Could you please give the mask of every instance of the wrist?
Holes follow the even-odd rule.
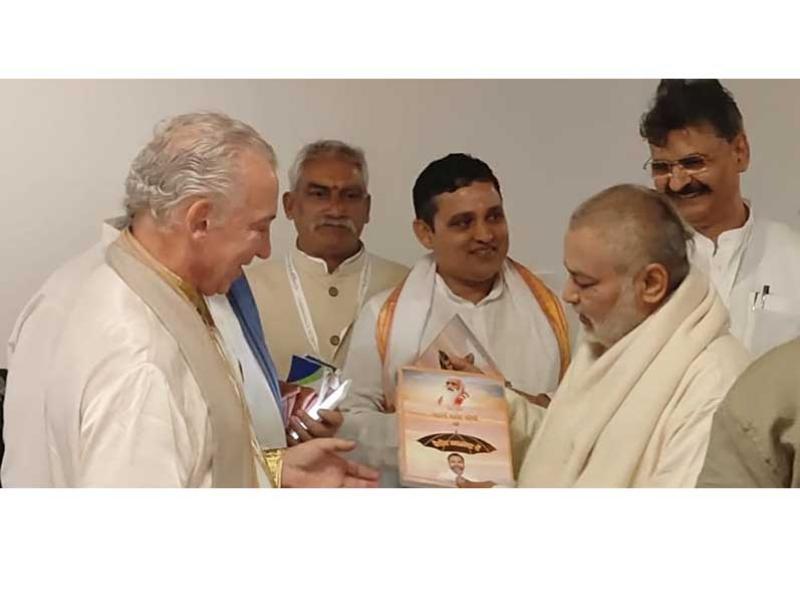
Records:
[[[282,488],[284,456],[287,448],[277,448],[275,449],[266,449],[262,450],[262,456],[264,460],[264,464],[271,483],[274,488]]]

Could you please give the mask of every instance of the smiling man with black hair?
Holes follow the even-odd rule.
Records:
[[[645,163],[656,187],[671,199],[681,215],[695,231],[691,262],[707,273],[730,313],[732,333],[756,356],[800,334],[800,235],[786,224],[768,220],[758,216],[751,203],[743,198],[740,185],[741,174],[750,166],[750,148],[741,113],[731,93],[716,80],[661,80],[650,109],[641,119],[640,132],[650,145],[651,158]]]
[[[480,159],[461,153],[452,153],[429,164],[419,175],[412,190],[415,218],[413,227],[417,239],[429,253],[418,260],[403,283],[372,298],[360,313],[353,330],[351,347],[344,368],[345,376],[353,379],[352,391],[341,407],[345,417],[340,435],[361,441],[370,456],[366,459],[384,470],[383,485],[396,485],[397,450],[394,395],[398,369],[413,364],[452,319],[458,315],[514,389],[524,392],[510,400],[512,419],[521,397],[545,404],[544,394],[553,392],[569,361],[569,342],[566,321],[559,299],[533,273],[508,257],[509,234],[499,181],[489,166]],[[448,357],[456,370],[472,369],[467,348],[457,356]]]

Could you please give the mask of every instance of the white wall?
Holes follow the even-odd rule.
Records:
[[[562,232],[570,212],[581,200],[609,185],[625,181],[648,183],[641,166],[649,154],[638,134],[638,123],[657,82],[634,80],[475,80],[194,81],[190,80],[22,81],[0,80],[0,163],[3,175],[0,290],[0,344],[8,339],[14,320],[29,296],[61,262],[96,241],[101,220],[119,213],[127,165],[150,136],[154,123],[166,116],[199,109],[220,109],[253,125],[275,146],[282,164],[282,182],[294,154],[305,142],[322,137],[337,137],[364,147],[370,164],[373,213],[364,238],[372,250],[409,264],[421,253],[409,228],[413,215],[410,191],[416,176],[427,163],[451,151],[467,151],[489,162],[499,177],[511,219],[512,255],[540,270],[560,272]],[[800,167],[800,91],[799,81],[726,81],[744,114],[753,152],[751,168],[743,187],[759,212],[798,225],[797,172]],[[293,239],[292,226],[282,219],[274,229],[275,254],[282,254]],[[6,365],[5,353],[0,350],[0,365]]]

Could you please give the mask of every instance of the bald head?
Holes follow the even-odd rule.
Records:
[[[663,265],[669,275],[669,292],[674,291],[685,278],[689,271],[687,244],[692,235],[668,199],[661,193],[638,185],[622,184],[607,189],[588,199],[575,210],[570,219],[569,230],[589,228],[606,244],[614,257],[616,270],[622,274],[632,274],[648,264],[655,263]]]

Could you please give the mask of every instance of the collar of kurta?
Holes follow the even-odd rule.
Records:
[[[450,301],[457,305],[469,307],[481,307],[501,298],[503,296],[505,288],[505,282],[502,270],[496,276],[492,287],[488,294],[478,302],[474,303],[457,295],[452,291],[438,272],[436,274],[435,285],[435,289]]]
[[[731,256],[736,254],[748,238],[753,226],[753,210],[748,201],[745,204],[748,214],[746,221],[741,227],[725,231],[719,235],[716,241],[708,238],[696,232],[694,236],[696,252],[709,258],[718,254]]]
[[[129,228],[123,231],[122,238],[131,250],[139,257],[142,262],[151,268],[172,288],[193,305],[207,326],[214,327],[214,322],[204,298],[194,286],[169,269],[152,256],[134,236]]]
[[[355,254],[344,261],[332,272],[328,272],[327,264],[324,259],[307,254],[294,246],[291,251],[293,261],[298,271],[307,274],[318,276],[345,276],[360,272],[363,267],[367,255],[363,242],[360,248]]]

